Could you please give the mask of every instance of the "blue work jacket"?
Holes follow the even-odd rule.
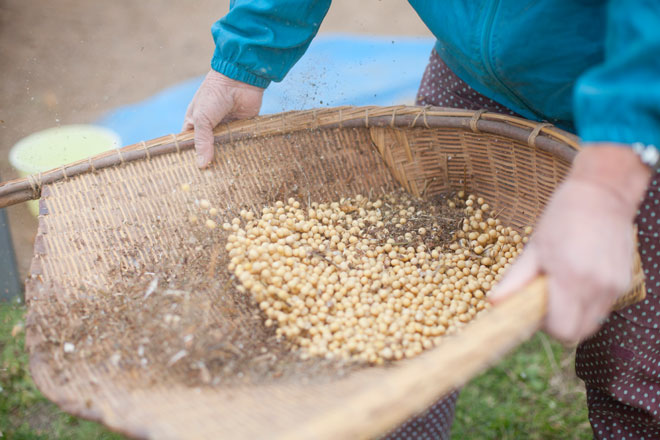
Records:
[[[443,60],[458,76],[477,91],[530,119],[552,121],[563,127],[575,127],[583,140],[660,145],[660,0],[409,0],[417,13],[437,38],[436,49]],[[330,6],[331,0],[233,0],[227,15],[212,26],[216,47],[211,64],[213,69],[232,78],[264,88],[272,81],[280,81],[308,48]]]

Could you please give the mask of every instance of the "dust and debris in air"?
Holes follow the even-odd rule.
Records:
[[[52,353],[51,360],[56,371],[63,371],[72,362],[112,366],[111,370],[141,386],[152,384],[184,384],[190,386],[224,386],[292,381],[306,383],[335,379],[370,364],[352,359],[301,358],[299,349],[285,338],[276,335],[276,327],[265,327],[266,318],[250,292],[240,293],[240,283],[228,269],[227,239],[232,231],[217,227],[210,228],[203,220],[209,217],[207,212],[199,215],[200,220],[190,223],[185,218],[181,224],[187,237],[179,245],[187,250],[186,257],[176,261],[169,257],[169,248],[153,250],[152,255],[160,254],[159,262],[139,263],[139,246],[122,251],[124,264],[107,274],[103,288],[92,283],[82,285],[71,300],[53,299],[52,313],[39,316],[38,325],[44,336],[44,348]],[[423,244],[431,248],[446,247],[454,238],[464,216],[463,209],[448,206],[446,194],[429,201],[418,199],[401,192],[394,192],[394,197],[418,214],[397,229],[394,239],[424,228],[429,232],[424,235],[414,234],[419,243],[405,243],[411,246]],[[369,232],[377,242],[386,239],[377,228]],[[306,197],[299,201],[304,208],[308,201]],[[399,213],[385,210],[395,218]],[[154,246],[145,242],[143,247]]]

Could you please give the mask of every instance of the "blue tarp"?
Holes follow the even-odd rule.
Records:
[[[265,91],[261,114],[342,105],[383,105],[412,104],[434,42],[432,38],[370,37],[347,35],[324,35],[316,38],[306,53],[281,83],[272,83]],[[200,76],[170,87],[143,101],[118,108],[105,115],[96,123],[116,131],[121,137],[124,146],[167,134],[179,132],[187,107],[204,76]]]

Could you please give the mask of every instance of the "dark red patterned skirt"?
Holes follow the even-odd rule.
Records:
[[[647,294],[643,302],[611,314],[597,333],[577,347],[576,372],[586,385],[590,422],[596,439],[660,439],[660,197],[660,172],[656,172],[646,197],[640,208],[638,218],[640,251],[646,276]],[[454,74],[433,49],[417,95],[417,105],[429,105],[474,110],[483,109],[517,116],[513,111],[475,91]],[[454,392],[433,405],[423,413],[410,419],[388,435],[386,439],[448,439],[453,419],[458,392]]]

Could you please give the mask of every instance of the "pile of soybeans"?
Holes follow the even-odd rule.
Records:
[[[311,203],[305,209],[294,198],[263,208],[259,216],[247,210],[222,227],[230,232],[226,246],[230,259],[229,268],[240,282],[239,290],[250,292],[259,304],[267,327],[275,326],[277,335],[290,341],[303,358],[317,357],[382,364],[388,361],[412,357],[437,344],[443,336],[451,334],[489,306],[485,296],[520,252],[531,231],[529,227],[522,234],[502,224],[490,207],[483,199],[458,193],[453,199],[443,201],[457,213],[452,224],[439,216],[448,210],[436,210],[432,203],[419,200],[401,191],[372,200],[360,195],[330,203]]]

